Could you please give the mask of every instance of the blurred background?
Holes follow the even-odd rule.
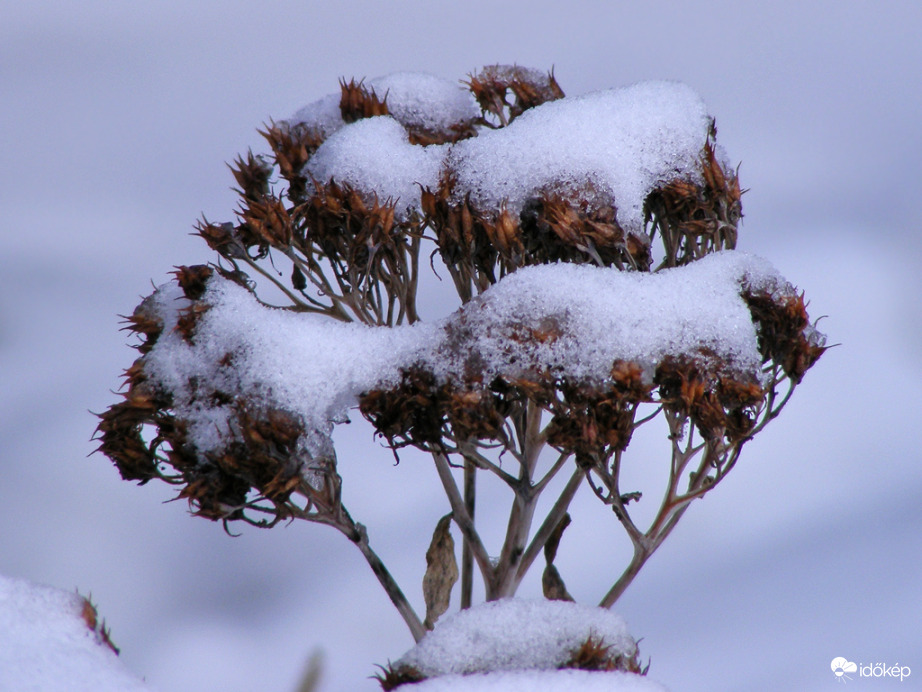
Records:
[[[486,63],[513,63],[551,69],[568,96],[653,78],[683,80],[700,93],[717,119],[719,137],[747,189],[739,248],[767,257],[802,290],[832,344],[778,420],[747,447],[737,468],[715,493],[696,503],[617,605],[651,663],[650,676],[676,690],[832,689],[831,659],[906,665],[922,680],[922,507],[918,417],[922,396],[922,213],[919,202],[922,102],[922,5],[916,2],[570,2],[325,2],[34,2],[0,10],[0,574],[93,594],[128,667],[163,692],[293,691],[311,654],[323,651],[325,691],[374,690],[374,665],[398,658],[413,641],[355,547],[329,528],[294,524],[228,538],[217,524],[191,517],[166,487],[126,484],[91,440],[97,413],[115,401],[121,373],[134,360],[118,321],[176,265],[212,261],[212,254],[190,234],[195,219],[232,220],[235,201],[226,162],[245,150],[268,151],[255,129],[339,88],[336,80],[412,70],[460,80]],[[430,463],[407,452],[398,467],[359,420],[336,433],[347,508],[369,528],[372,544],[419,607],[426,544],[437,519],[448,511]],[[557,562],[570,590],[583,603],[600,600],[628,552],[612,519],[578,503]],[[638,485],[662,472],[662,446],[641,438],[632,457]],[[881,689],[893,680],[862,680]]]

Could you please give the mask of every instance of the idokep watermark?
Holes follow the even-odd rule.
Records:
[[[831,662],[831,668],[838,681],[843,682],[853,680],[856,676],[860,678],[886,678],[897,679],[901,682],[911,675],[911,670],[909,666],[902,666],[898,663],[891,665],[881,662],[865,664],[860,662],[856,663],[842,657],[836,657]]]

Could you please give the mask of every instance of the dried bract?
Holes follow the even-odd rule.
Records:
[[[793,383],[800,383],[805,373],[826,352],[825,339],[810,323],[803,295],[788,295],[774,296],[766,292],[744,293],[744,298],[747,302],[759,327],[758,333],[759,347],[765,361],[776,361]]]
[[[619,652],[612,652],[612,647],[605,644],[602,639],[591,636],[577,649],[573,652],[571,658],[561,667],[584,670],[597,671],[619,671],[637,674],[645,675],[646,671],[640,665],[637,652],[632,656],[627,656]]]
[[[403,685],[408,685],[420,682],[427,679],[421,672],[410,666],[394,666],[389,663],[387,666],[378,666],[381,670],[381,672],[373,676],[379,683],[384,692],[389,692]]]
[[[564,94],[552,72],[544,74],[536,70],[514,65],[490,65],[475,74],[469,76],[468,86],[480,105],[484,115],[489,114],[495,118],[500,126],[505,126],[525,111],[547,102],[563,98]]]
[[[276,166],[288,184],[287,196],[294,203],[302,202],[307,186],[307,177],[302,174],[303,168],[325,139],[322,132],[297,124],[273,123],[258,132],[266,139],[273,151]]]
[[[385,94],[384,98],[379,98],[374,89],[367,88],[364,84],[364,80],[356,82],[354,78],[347,83],[344,79],[340,79],[341,94],[340,109],[343,120],[347,123],[351,123],[360,119],[384,115],[388,115],[388,111]]]
[[[660,233],[664,248],[663,267],[681,266],[713,252],[736,247],[738,224],[742,216],[741,201],[742,191],[735,171],[727,170],[717,159],[713,142],[716,132],[712,125],[711,133],[702,150],[700,160],[701,183],[689,180],[676,180],[651,192],[645,201],[644,216],[651,238]]]

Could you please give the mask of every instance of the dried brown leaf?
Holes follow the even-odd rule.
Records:
[[[433,534],[432,541],[426,555],[427,569],[423,579],[423,590],[427,611],[424,624],[427,629],[432,629],[438,618],[449,608],[451,590],[458,580],[459,572],[455,552],[454,540],[450,532],[452,514],[448,514],[440,519]]]

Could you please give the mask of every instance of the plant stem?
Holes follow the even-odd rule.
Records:
[[[474,558],[478,565],[487,588],[489,599],[490,584],[492,583],[494,570],[487,552],[475,528],[464,501],[452,475],[451,468],[445,455],[440,452],[433,452],[432,454],[438,474],[452,510],[454,522],[470,545]]]
[[[655,548],[649,548],[641,543],[637,542],[634,545],[634,554],[631,562],[600,603],[600,607],[609,608],[616,602],[633,580],[652,553]]]
[[[392,602],[404,620],[416,642],[420,641],[426,633],[426,629],[392,576],[376,553],[370,548],[366,528],[361,524],[355,524],[353,533],[347,535],[360,550]]]
[[[549,513],[524,553],[519,563],[514,583],[517,587],[540,552],[566,512],[582,481],[585,474],[583,470],[577,467]]]
[[[466,534],[463,538],[461,568],[461,609],[471,608],[472,600],[473,578],[473,553],[469,539]],[[474,520],[475,510],[476,482],[476,467],[471,460],[465,458],[464,467],[464,494],[465,506],[472,521]]]
[[[489,600],[493,600],[514,595],[518,582],[516,578],[518,565],[520,564],[533,519],[537,501],[537,497],[528,492],[517,492],[513,504],[509,519],[506,536],[495,574],[495,581],[494,588]]]

